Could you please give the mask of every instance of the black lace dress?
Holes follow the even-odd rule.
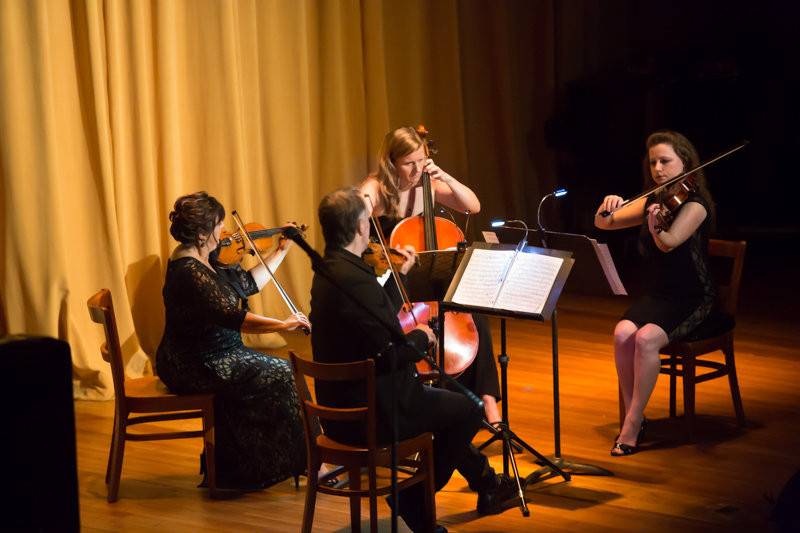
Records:
[[[647,285],[644,296],[635,301],[622,317],[641,327],[652,322],[666,331],[670,342],[684,339],[698,328],[718,319],[716,289],[709,267],[708,248],[710,217],[707,217],[691,237],[670,252],[663,252],[657,248],[645,222],[640,233],[639,248],[644,258],[647,275]],[[693,193],[686,201],[699,203],[709,210],[704,199]],[[645,209],[656,200],[652,197],[647,200]]]
[[[163,292],[166,315],[165,331],[157,352],[157,369],[160,379],[176,394],[215,392],[216,462],[218,485],[222,488],[255,488],[266,487],[292,476],[303,473],[306,466],[304,435],[299,405],[290,368],[287,361],[244,347],[239,331],[247,311],[241,307],[245,297],[258,292],[257,285],[249,273],[239,268],[228,272],[214,272],[192,257],[183,257],[169,262]]]

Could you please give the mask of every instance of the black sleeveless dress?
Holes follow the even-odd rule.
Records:
[[[226,272],[213,272],[195,258],[183,257],[168,263],[163,295],[166,312],[165,332],[158,349],[156,363],[159,376],[171,391],[181,394],[215,392],[216,466],[219,487],[244,489],[263,488],[292,476],[302,474],[306,467],[306,453],[300,408],[288,362],[245,347],[239,332],[247,310],[241,306],[244,298],[259,291],[251,274],[237,267]]]
[[[714,318],[717,303],[716,288],[710,273],[708,254],[708,239],[710,216],[706,218],[694,234],[682,244],[669,252],[660,251],[655,244],[645,221],[639,236],[639,250],[644,259],[646,284],[644,296],[635,301],[622,317],[641,327],[648,323],[656,324],[666,332],[670,342],[684,339],[705,322]],[[691,194],[687,201],[700,203],[710,212],[707,202],[698,194]],[[655,201],[654,196],[647,199],[645,209]]]

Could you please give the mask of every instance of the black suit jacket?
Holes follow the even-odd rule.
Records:
[[[376,377],[379,435],[387,435],[391,404],[391,355],[396,357],[395,387],[400,425],[403,434],[404,421],[424,413],[425,407],[423,386],[416,376],[414,362],[420,359],[426,350],[428,342],[424,332],[415,329],[405,336],[396,315],[402,302],[392,300],[386,290],[378,282],[372,269],[359,257],[344,249],[326,249],[323,264],[325,271],[369,310],[363,309],[323,276],[315,272],[311,293],[312,350],[315,361],[326,363],[350,362],[372,358],[376,361]],[[326,405],[341,407],[363,406],[367,400],[364,383],[335,384],[318,380],[315,385],[318,401]],[[347,423],[331,423],[323,426],[326,433],[336,440],[351,441],[353,432],[358,434],[357,440],[363,442],[363,431]],[[392,333],[372,315],[380,316],[385,323],[391,324]],[[404,338],[406,342],[398,342],[398,338]]]

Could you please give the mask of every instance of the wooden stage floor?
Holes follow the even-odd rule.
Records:
[[[567,460],[601,466],[615,473],[610,477],[575,476],[569,484],[558,478],[533,485],[525,492],[532,513],[525,519],[517,508],[510,508],[498,516],[479,517],[475,511],[476,497],[457,474],[437,496],[437,519],[453,532],[524,531],[690,531],[767,530],[772,501],[800,465],[800,360],[793,314],[763,319],[742,308],[737,329],[736,358],[748,427],[737,428],[726,378],[699,385],[697,397],[698,429],[694,443],[684,442],[681,419],[668,419],[666,376],[661,376],[646,414],[652,422],[642,452],[623,458],[611,458],[608,453],[617,430],[617,387],[611,347],[611,328],[627,302],[608,298],[562,299],[559,309],[562,456]],[[304,505],[304,489],[296,490],[291,479],[263,491],[224,501],[209,499],[205,490],[194,488],[201,479],[197,474],[200,440],[130,443],[126,450],[119,502],[107,504],[104,476],[113,417],[113,403],[78,401],[76,411],[81,523],[84,531],[299,531]],[[550,324],[509,321],[509,409],[512,428],[538,451],[549,455],[553,450],[553,417]],[[319,495],[314,531],[349,531],[349,512],[345,499]],[[308,340],[296,334],[288,338],[289,347],[309,355]],[[501,448],[497,444],[488,449],[492,465],[502,470]],[[528,453],[518,456],[523,476],[536,469]],[[381,531],[389,531],[388,507],[380,502]],[[499,345],[498,322],[493,319],[496,349]],[[475,441],[482,442],[488,435],[481,431]]]

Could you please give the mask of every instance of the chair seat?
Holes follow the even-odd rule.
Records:
[[[721,312],[715,312],[704,321],[689,335],[680,341],[684,343],[690,342],[694,342],[720,336],[734,329],[735,325],[735,318],[729,314]]]
[[[125,392],[128,397],[148,398],[153,397],[163,398],[170,397],[176,397],[177,395],[171,393],[160,379],[155,376],[146,376],[139,378],[125,380]]]
[[[125,380],[125,401],[128,412],[133,413],[153,413],[165,411],[188,411],[208,409],[213,407],[214,394],[176,394],[170,393],[158,377],[152,376]]]
[[[367,459],[369,454],[369,449],[365,447],[350,445],[334,440],[320,433],[316,438],[316,444],[324,461],[336,464],[364,463]],[[431,439],[430,432],[398,442],[398,456],[402,458],[412,455],[418,451],[425,441]],[[387,446],[375,448],[376,466],[389,466],[391,458],[391,449]]]

